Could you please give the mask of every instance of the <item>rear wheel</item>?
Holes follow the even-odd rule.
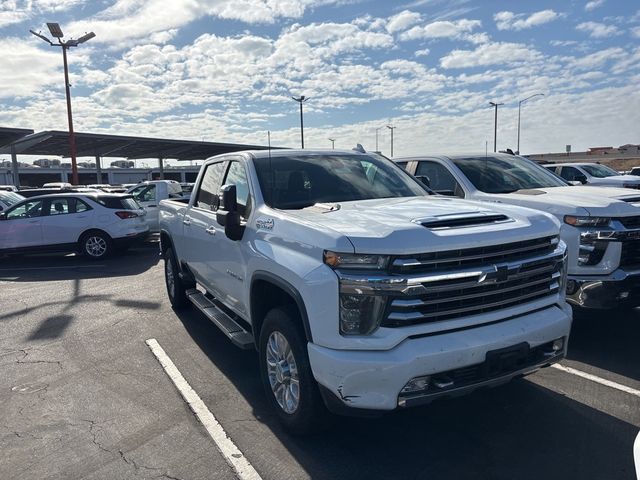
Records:
[[[96,231],[94,232],[89,232],[82,237],[80,241],[80,250],[82,254],[93,260],[100,260],[106,258],[112,253],[113,245],[111,238],[103,232]]]
[[[179,268],[174,254],[171,248],[168,248],[165,252],[164,256],[165,264],[165,281],[169,300],[173,308],[177,310],[184,308],[188,305],[188,299],[186,295],[186,289],[184,284],[179,275]]]
[[[292,433],[299,434],[312,433],[320,428],[327,413],[311,370],[303,334],[301,330],[297,310],[289,307],[274,308],[267,313],[260,335],[259,348],[261,376],[268,400],[276,412],[283,426]]]

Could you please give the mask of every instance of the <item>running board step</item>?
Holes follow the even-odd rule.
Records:
[[[190,289],[185,292],[190,301],[210,320],[238,347],[244,349],[251,349],[254,345],[254,340],[252,334],[246,330],[217,306],[201,292],[196,289]]]

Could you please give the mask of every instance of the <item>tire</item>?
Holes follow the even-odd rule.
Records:
[[[98,231],[92,231],[94,232],[89,232],[83,235],[79,243],[80,251],[82,254],[93,260],[101,260],[110,256],[113,250],[113,243],[111,238],[105,233]]]
[[[180,270],[174,253],[170,247],[164,252],[165,269],[165,282],[170,303],[173,309],[176,310],[184,309],[189,303],[186,293],[185,285],[178,275]]]
[[[317,384],[312,374],[298,312],[293,307],[281,307],[270,310],[265,317],[259,340],[259,359],[262,382],[269,402],[286,430],[294,434],[309,434],[320,430],[328,413],[320,395]],[[295,397],[296,389],[298,394],[297,403]],[[297,390],[293,381],[297,380]]]

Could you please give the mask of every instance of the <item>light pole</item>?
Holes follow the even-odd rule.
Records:
[[[537,96],[544,96],[544,94],[542,93],[537,93],[519,101],[518,106],[518,117],[517,140],[517,149],[516,154],[520,155],[520,145],[521,111],[521,105],[528,100]]]
[[[494,154],[497,150],[497,124],[498,106],[504,105],[503,103],[489,102],[489,104],[495,107],[495,111],[494,130]]]
[[[307,101],[309,97],[302,96],[298,97],[292,97],[294,96],[290,97],[295,101],[299,103],[300,107],[300,121],[301,143],[301,148],[304,149],[304,140],[303,119],[303,103]]]
[[[397,127],[389,125],[386,125],[387,128],[390,129],[391,133],[390,142],[390,155],[393,159],[394,141],[394,129],[398,128]]]
[[[375,129],[376,135],[376,144],[375,142],[376,148],[376,152],[379,152],[378,142],[379,132],[383,127],[379,127]]]
[[[328,138],[329,142],[330,140],[332,144],[332,149],[335,149],[335,139],[331,138]]]
[[[57,38],[58,44],[54,43],[48,38],[40,33],[30,30],[31,33],[46,42],[52,46],[58,46],[62,47],[65,84],[66,101],[67,107],[70,151],[72,170],[72,183],[78,186],[78,171],[76,157],[76,151],[75,136],[73,128],[72,110],[71,106],[70,89],[67,58],[67,50],[71,47],[75,47],[95,37],[95,33],[89,32],[77,39],[70,39],[65,42],[61,39],[64,35],[58,23],[46,23],[52,37]]]

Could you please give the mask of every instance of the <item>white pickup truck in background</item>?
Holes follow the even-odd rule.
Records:
[[[483,204],[428,194],[411,176],[387,159],[351,151],[278,150],[229,154],[211,158],[203,165],[189,203],[167,200],[160,203],[161,250],[164,257],[167,292],[174,309],[192,303],[238,346],[258,349],[261,376],[269,401],[285,426],[296,433],[310,430],[322,422],[325,408],[338,413],[369,413],[408,407],[506,382],[564,358],[571,324],[571,310],[565,301],[566,279],[566,247],[559,237],[559,223],[550,215],[515,206]]]
[[[128,189],[127,193],[133,195],[134,199],[145,209],[146,213],[145,218],[150,232],[159,232],[159,205],[160,201],[168,199],[189,199],[189,194],[185,195],[179,182],[172,180],[154,180],[152,181],[144,181]]]
[[[607,187],[615,187],[640,189],[640,179],[635,175],[622,174],[604,165],[593,163],[563,163],[559,164],[545,164],[543,167],[570,182],[574,182],[590,186]]]
[[[635,307],[640,304],[640,192],[619,188],[595,188],[584,186],[570,186],[538,164],[522,157],[505,154],[475,155],[427,155],[408,158],[398,158],[394,160],[438,193],[467,199],[525,206],[553,214],[562,222],[561,237],[567,245],[569,261],[568,271],[569,275],[567,298],[574,305],[591,308]]]

